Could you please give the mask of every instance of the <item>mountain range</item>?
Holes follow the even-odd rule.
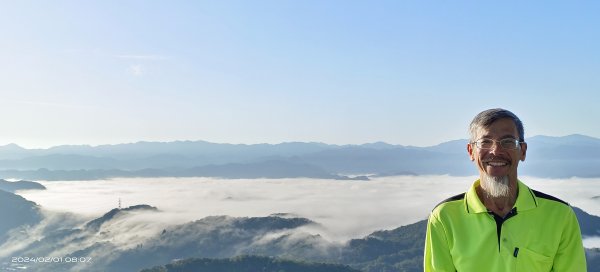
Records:
[[[336,179],[366,179],[370,176],[446,174],[460,176],[478,174],[468,158],[466,151],[467,139],[451,141],[428,147],[393,145],[381,142],[358,145],[332,145],[312,142],[308,143],[298,142],[275,144],[220,144],[201,141],[151,142],[96,146],[74,145],[59,146],[46,149],[26,149],[14,144],[0,146],[0,177],[5,178],[40,180],[88,180],[121,177],[209,177],[232,178],[294,178],[298,177]],[[600,177],[600,139],[576,134],[562,137],[536,136],[526,139],[528,145],[527,160],[520,165],[520,174],[547,178]]]

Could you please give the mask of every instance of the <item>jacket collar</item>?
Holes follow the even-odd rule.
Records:
[[[519,180],[517,180],[518,186],[518,192],[516,201],[514,206],[519,212],[528,210],[533,209],[537,207],[537,200],[531,189]],[[478,178],[472,185],[469,190],[465,195],[464,202],[467,213],[487,213],[488,211],[485,206],[479,198],[475,189],[480,186],[480,181]]]

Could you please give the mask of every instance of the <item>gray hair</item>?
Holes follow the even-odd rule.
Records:
[[[496,121],[500,119],[506,118],[511,119],[514,123],[517,129],[519,136],[519,141],[524,141],[524,128],[522,123],[520,119],[513,113],[507,110],[499,108],[490,109],[483,111],[476,115],[470,124],[469,128],[470,136],[470,142],[474,142],[477,135],[478,130],[482,128],[486,128]]]

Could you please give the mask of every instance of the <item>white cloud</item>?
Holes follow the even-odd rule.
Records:
[[[142,76],[144,74],[144,70],[142,65],[136,64],[134,65],[130,65],[128,70],[130,74],[134,75],[135,76]]]
[[[34,226],[30,226],[22,227],[11,230],[8,234],[9,239],[5,242],[4,242],[0,248],[0,257],[5,257],[10,256],[16,251],[18,251],[28,247],[32,244],[44,238],[44,234],[51,230],[75,228],[84,222],[84,219],[76,215],[68,213],[63,213],[49,212],[45,210],[42,210],[43,220],[38,224]]]
[[[584,237],[583,240],[583,244],[585,248],[600,248],[600,237]]]
[[[127,54],[125,55],[119,55],[115,56],[116,58],[134,62],[138,62],[138,64],[130,64],[128,68],[128,72],[132,75],[137,77],[138,76],[143,76],[146,72],[146,65],[139,64],[140,62],[146,64],[149,62],[169,60],[170,58],[166,56],[158,55],[143,55]]]
[[[155,55],[120,55],[116,57],[121,59],[136,60],[144,60],[153,61],[168,60],[169,58],[165,56]]]
[[[376,230],[391,229],[423,220],[437,203],[445,198],[466,191],[476,177],[427,176],[378,178],[368,181],[349,181],[310,179],[248,179],[228,180],[208,178],[148,178],[74,182],[41,182],[49,189],[45,191],[24,191],[19,193],[24,197],[36,202],[48,210],[73,212],[87,216],[99,216],[117,207],[120,197],[124,207],[140,204],[148,204],[161,209],[160,213],[140,215],[139,221],[154,222],[154,226],[145,225],[150,235],[170,224],[181,224],[213,215],[248,216],[265,216],[275,213],[290,213],[313,220],[323,226],[308,232],[317,233],[328,239],[339,241],[362,237]],[[600,204],[591,197],[600,195],[600,179],[580,179],[556,180],[525,177],[521,179],[535,189],[558,197],[595,215],[600,215]]]
[[[29,106],[38,107],[48,107],[61,108],[82,109],[86,109],[92,107],[96,107],[92,105],[82,105],[62,103],[54,102],[39,100],[24,100],[5,98],[0,98],[0,104],[10,105],[11,104],[15,104]]]

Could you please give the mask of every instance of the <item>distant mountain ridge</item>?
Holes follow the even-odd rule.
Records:
[[[347,179],[351,176],[368,174],[382,176],[398,173],[405,173],[418,175],[443,174],[461,176],[478,174],[466,154],[467,140],[461,139],[426,147],[394,145],[380,142],[357,145],[335,145],[297,142],[276,144],[219,144],[202,141],[144,142],[126,144],[93,146],[59,146],[46,149],[25,149],[13,144],[0,146],[0,177],[7,178],[55,180],[102,179],[117,177],[201,177],[242,178],[292,178],[297,177]],[[520,174],[547,178],[600,177],[600,139],[582,135],[575,134],[562,137],[536,136],[526,139],[528,145],[527,160],[521,164]]]
[[[13,193],[18,190],[44,190],[47,188],[46,187],[36,182],[22,180],[18,181],[7,181],[3,179],[0,179],[0,190],[2,190]]]

